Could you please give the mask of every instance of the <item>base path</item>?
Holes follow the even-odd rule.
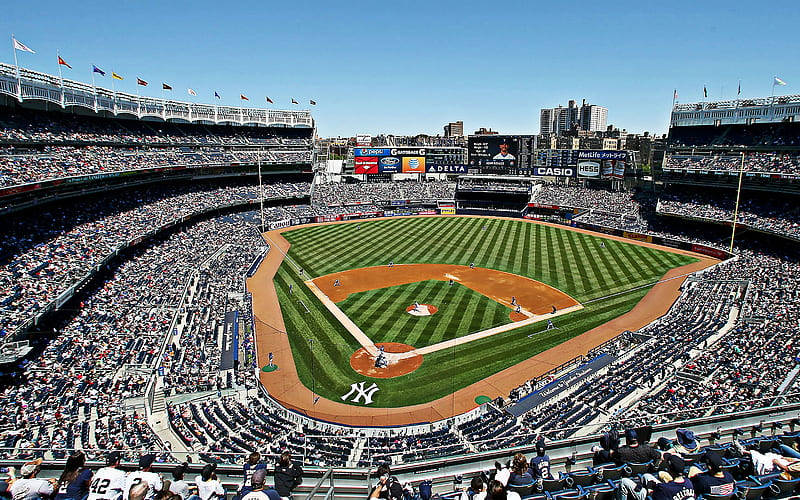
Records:
[[[260,372],[260,380],[272,397],[288,408],[314,418],[356,426],[373,426],[404,425],[441,420],[476,408],[475,397],[481,395],[490,397],[507,396],[509,391],[527,380],[543,374],[578,355],[584,355],[591,349],[627,330],[637,330],[666,313],[679,295],[685,277],[658,283],[627,313],[539,354],[446,396],[425,404],[396,408],[374,408],[355,406],[322,398],[315,401],[315,394],[301,383],[294,363],[273,280],[275,274],[290,246],[280,233],[303,226],[294,226],[264,233],[265,239],[272,247],[253,277],[248,279],[247,286],[252,295],[258,365],[266,365],[269,352],[273,352],[281,368],[271,373]],[[564,230],[581,232],[600,237],[692,256],[700,260],[697,262],[668,271],[662,280],[705,269],[720,261],[703,255],[590,231],[535,221],[508,219],[523,223],[550,225]],[[323,223],[325,224],[360,223],[365,221]],[[463,217],[457,216],[430,216],[432,217]]]
[[[366,349],[362,348],[358,349],[351,357],[350,362],[351,367],[357,372],[363,375],[375,378],[391,378],[401,376],[412,372],[421,366],[424,358],[420,355],[408,355],[406,354],[414,351],[414,347],[406,344],[390,342],[392,343],[378,343],[377,346],[384,348],[384,354],[389,361],[389,365],[383,368],[375,368],[375,357],[370,354]]]

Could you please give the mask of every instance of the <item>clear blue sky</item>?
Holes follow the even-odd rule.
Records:
[[[117,88],[134,93],[137,75],[151,83],[143,92],[158,96],[162,80],[173,85],[175,98],[187,99],[186,87],[197,89],[200,100],[211,101],[214,89],[222,93],[224,104],[239,104],[238,93],[245,93],[253,106],[265,105],[264,96],[269,95],[279,108],[290,107],[289,97],[297,98],[305,109],[310,97],[319,103],[313,108],[321,136],[367,133],[440,133],[445,122],[463,119],[468,133],[484,125],[505,133],[538,133],[539,109],[583,98],[609,108],[609,122],[632,131],[665,132],[674,87],[683,103],[701,99],[704,83],[712,98],[735,96],[738,79],[742,82],[742,97],[769,95],[772,76],[776,73],[790,85],[778,88],[778,93],[800,93],[800,10],[797,0],[777,0],[768,2],[716,1],[607,2],[471,1],[326,2],[284,1],[231,2],[200,0],[192,2],[146,1],[5,2],[0,27],[6,42],[0,44],[0,61],[13,62],[10,33],[38,52],[34,55],[20,53],[20,65],[57,74],[56,49],[74,69],[65,71],[65,77],[90,82],[90,64],[124,75]]]

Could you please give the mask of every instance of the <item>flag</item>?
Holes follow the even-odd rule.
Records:
[[[162,90],[167,90],[171,91],[172,89],[173,88],[169,85],[165,83],[162,83]]]
[[[221,98],[217,91],[214,92],[214,97],[218,99],[222,99]]]
[[[673,99],[676,100],[678,99],[678,96],[677,89],[674,90]]]
[[[708,96],[707,89],[705,85],[703,89],[704,97],[707,98]]]
[[[739,81],[738,85],[737,96],[741,94],[741,82]]]
[[[147,86],[148,84],[148,82],[143,80],[142,79],[137,77],[137,84],[143,86]]]
[[[196,91],[191,88],[188,88],[187,91],[188,94],[192,96],[197,96],[197,95]]]
[[[102,76],[105,76],[106,74],[105,72],[96,66],[93,65],[92,67],[93,69],[93,73],[98,73]]]
[[[249,101],[249,100],[244,94],[240,94],[240,99],[243,100]]]
[[[294,104],[299,104],[298,101],[297,101],[293,98],[291,98],[291,103]]]
[[[784,86],[788,84],[777,76],[774,76],[774,81],[773,85],[774,85]]]
[[[73,69],[72,68],[59,54],[58,59],[58,64],[61,65],[68,67],[69,69]]]
[[[265,97],[266,101],[271,104],[275,104],[274,103],[269,97]]]
[[[312,100],[309,101],[311,105],[316,105],[316,101]]]
[[[123,80],[124,78],[121,76],[112,71],[112,75],[111,75],[113,79],[119,80]]]
[[[14,50],[18,50],[28,52],[34,54],[35,54],[35,51],[31,49],[22,43],[12,36]]]

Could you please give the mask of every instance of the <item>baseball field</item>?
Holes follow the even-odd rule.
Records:
[[[280,370],[291,364],[303,386],[317,396],[341,404],[384,409],[426,404],[463,389],[628,313],[669,270],[699,262],[693,256],[584,232],[519,220],[470,217],[415,217],[328,224],[281,230],[288,252],[274,275],[274,288],[282,322],[264,312],[254,291],[254,312],[265,327],[259,352],[278,350],[281,337],[267,337],[273,331],[288,338],[292,360],[285,351],[276,361],[279,368],[271,377],[281,377]],[[416,357],[414,367],[387,378],[374,378],[354,369],[355,352],[373,349],[382,343],[403,346],[400,362]],[[360,399],[352,384],[364,382],[360,389],[375,388]],[[274,250],[284,251],[267,236]],[[286,392],[299,390],[286,385]]]

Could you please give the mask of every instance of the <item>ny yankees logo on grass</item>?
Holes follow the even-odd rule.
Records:
[[[373,396],[379,389],[377,385],[373,382],[372,385],[365,389],[364,387],[365,383],[364,381],[357,383],[351,383],[351,390],[340,398],[345,402],[352,395],[354,395],[352,401],[350,402],[357,403],[363,398],[363,404],[368,405],[372,403]]]

